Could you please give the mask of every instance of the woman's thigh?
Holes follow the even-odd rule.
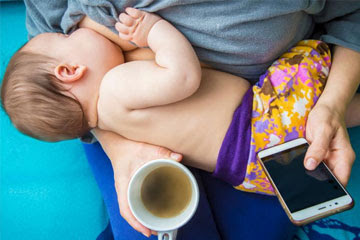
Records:
[[[208,173],[201,171],[200,173],[209,203],[210,204],[217,227],[222,239],[227,240],[247,239],[248,240],[255,239],[253,240],[263,239],[272,240],[291,239],[297,229],[290,221],[285,213],[276,197],[244,192],[235,189],[229,184],[214,178]]]
[[[92,144],[84,144],[84,149],[95,178],[102,194],[108,213],[114,238],[117,239],[131,240],[136,239],[149,239],[136,231],[121,217],[117,201],[117,197],[114,185],[114,179],[113,170],[110,161],[98,143]],[[198,181],[200,194],[199,206],[194,216],[186,225],[182,227],[178,234],[177,240],[187,240],[192,239],[203,240],[216,240],[221,239],[218,233],[207,198],[198,170],[191,169]],[[157,239],[154,235],[151,239]]]

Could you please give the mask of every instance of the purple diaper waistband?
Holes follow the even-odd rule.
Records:
[[[253,92],[251,86],[244,96],[241,103],[235,111],[233,117],[232,121],[229,127],[222,144],[219,153],[215,170],[212,175],[235,186],[236,186],[242,183],[244,179],[246,171],[251,139],[251,118],[253,98]]]

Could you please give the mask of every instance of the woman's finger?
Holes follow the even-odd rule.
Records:
[[[157,156],[155,157],[160,158],[168,158],[176,161],[179,162],[182,160],[182,155],[177,153],[172,152],[169,150],[165,148],[161,147],[160,146],[157,152]]]
[[[320,162],[324,160],[329,150],[329,148],[330,144],[333,139],[335,130],[328,126],[324,126],[321,128],[313,128],[312,137],[313,135],[312,141],[307,151],[305,158],[304,164],[306,169],[310,170],[314,170],[318,165]]]
[[[151,230],[142,225],[140,222],[138,222],[132,213],[128,204],[127,197],[127,191],[128,181],[124,179],[123,180],[119,179],[118,183],[116,184],[117,186],[116,188],[117,192],[119,207],[121,216],[136,230],[140,232],[144,235],[148,237],[151,235]]]
[[[326,160],[327,164],[334,174],[345,187],[350,177],[351,170],[355,159],[355,153],[351,145],[347,132],[345,128],[340,128],[337,133],[333,139],[330,146],[331,150]]]

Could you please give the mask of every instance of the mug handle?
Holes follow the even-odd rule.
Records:
[[[158,240],[176,240],[177,233],[177,229],[170,231],[158,232]]]

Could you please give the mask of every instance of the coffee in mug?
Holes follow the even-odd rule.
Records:
[[[177,229],[187,223],[193,216],[197,208],[199,200],[199,189],[195,178],[189,170],[183,165],[172,160],[164,159],[158,159],[149,162],[140,167],[134,174],[131,179],[128,188],[128,200],[130,209],[137,220],[146,227],[150,229],[158,232],[158,240],[166,239],[171,240],[176,240]]]
[[[145,178],[141,187],[141,198],[144,205],[147,210],[157,217],[168,218],[178,215],[186,208],[190,201],[192,193],[190,180],[184,172],[178,168],[170,166],[164,166],[156,169],[149,173]]]

